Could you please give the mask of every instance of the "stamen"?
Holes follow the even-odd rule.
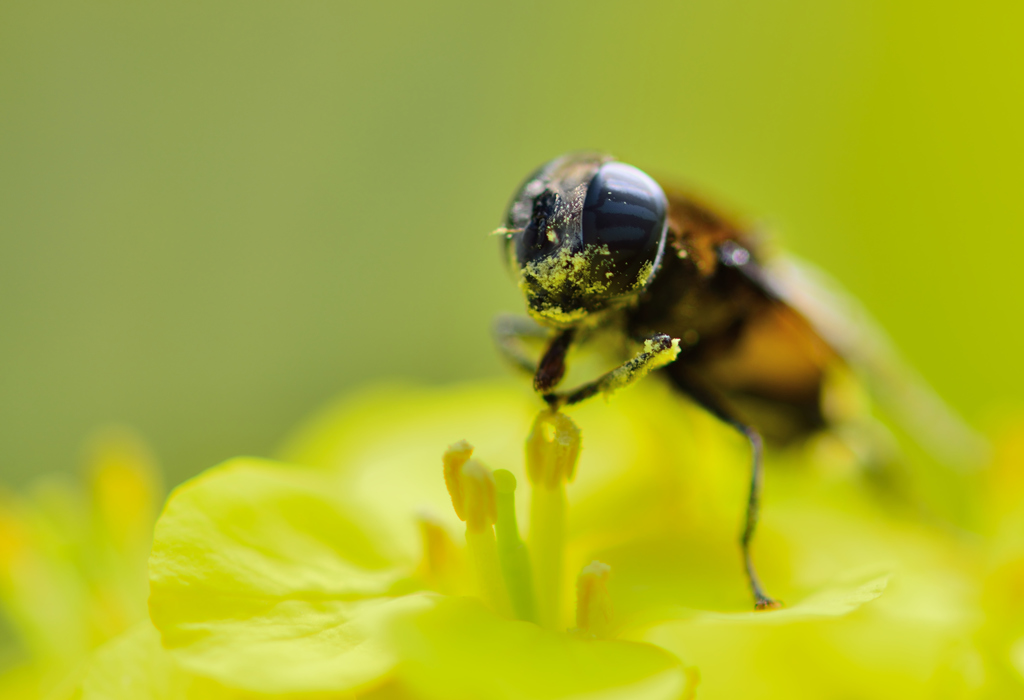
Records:
[[[493,610],[502,615],[511,616],[511,607],[501,574],[493,526],[497,518],[496,498],[494,477],[490,471],[478,462],[468,459],[473,449],[467,442],[463,441],[450,447],[443,456],[445,480],[456,513],[467,525],[466,532],[467,550],[475,575],[476,587],[481,598],[491,605]]]
[[[443,455],[444,479],[446,487],[451,497],[454,509],[461,520],[466,521],[463,508],[463,499],[460,473],[462,467],[471,456],[474,449],[466,440],[462,440],[449,446]]]
[[[436,591],[453,595],[457,590],[457,585],[463,566],[460,552],[451,538],[448,531],[434,515],[422,511],[416,518],[419,527],[423,549],[423,559],[420,566],[420,573]]]
[[[610,597],[607,586],[610,570],[608,565],[595,560],[581,570],[577,580],[576,630],[578,634],[597,639],[608,639],[611,635],[612,610]]]
[[[499,560],[513,611],[517,619],[536,622],[537,617],[530,563],[528,551],[519,534],[515,511],[515,498],[516,480],[513,474],[506,470],[495,470],[494,475],[497,498],[497,519],[495,527]]]
[[[470,460],[461,466],[459,482],[460,488],[461,508],[456,507],[457,514],[467,525],[467,532],[493,532],[491,528],[497,519],[495,485],[491,471],[475,460]]]
[[[545,410],[538,415],[528,438],[526,460],[528,477],[534,486],[543,485],[549,488],[555,488],[573,479],[581,444],[580,429],[564,414]]]
[[[565,485],[574,475],[581,444],[579,428],[564,414],[542,411],[536,419],[526,445],[527,474],[534,487],[531,502],[529,544],[536,584],[539,623],[550,629],[557,629],[560,623],[563,576],[563,562],[566,534],[566,508]]]

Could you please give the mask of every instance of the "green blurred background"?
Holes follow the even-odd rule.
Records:
[[[442,382],[503,373],[487,333],[492,314],[522,307],[488,234],[520,179],[541,162],[570,149],[599,148],[655,173],[676,173],[763,223],[790,249],[830,270],[872,309],[915,365],[976,424],[1024,397],[1019,259],[1024,251],[1024,94],[1024,10],[1019,3],[742,1],[639,3],[320,2],[42,3],[7,0],[0,5],[0,481],[22,485],[35,474],[72,469],[91,430],[110,421],[129,423],[150,439],[174,482],[236,453],[267,453],[289,428],[322,402],[359,384],[395,377]]]

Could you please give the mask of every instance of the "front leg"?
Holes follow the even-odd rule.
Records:
[[[538,365],[534,377],[534,390],[540,393],[547,393],[556,386],[562,379],[566,370],[565,359],[568,351],[576,335],[576,331],[573,327],[560,332],[553,338]]]
[[[531,319],[526,317],[507,314],[502,314],[496,317],[492,329],[492,333],[495,344],[503,357],[517,367],[532,375],[537,372],[538,363],[534,360],[536,349],[528,347],[533,343],[547,340],[551,334],[550,330],[542,327]]]
[[[576,336],[576,329],[570,328],[559,332],[552,338],[550,330],[525,317],[503,314],[496,317],[492,330],[496,346],[504,358],[521,369],[534,375],[534,387],[537,392],[544,393],[553,389],[564,376],[566,355]],[[534,360],[528,347],[529,341],[548,340],[548,346],[538,363]]]
[[[664,366],[675,360],[680,351],[679,340],[664,334],[660,334],[652,337],[644,342],[644,348],[631,359],[592,382],[583,385],[572,391],[564,393],[546,393],[542,398],[555,410],[562,406],[576,404],[598,393],[610,394],[616,390],[627,386],[637,381],[653,370]]]

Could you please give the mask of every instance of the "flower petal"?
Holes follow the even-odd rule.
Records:
[[[685,694],[690,676],[676,657],[647,643],[589,640],[543,629],[532,623],[506,620],[489,612],[479,601],[468,598],[445,598],[425,613],[403,619],[391,629],[392,642],[404,661],[397,671],[399,684],[419,698],[445,700],[553,700],[559,698],[587,698],[591,700],[677,700]]]
[[[831,586],[813,594],[793,605],[769,611],[720,612],[682,608],[664,608],[645,611],[644,618],[664,623],[676,620],[686,620],[698,623],[711,622],[757,625],[776,625],[809,620],[839,617],[849,614],[861,606],[879,597],[886,589],[890,576],[885,574],[856,583],[848,583]],[[640,627],[644,623],[638,618],[631,621],[630,627]]]
[[[159,634],[148,622],[143,622],[98,649],[89,663],[81,684],[81,700],[177,700],[186,698],[190,677],[178,668],[170,656],[161,648]]]
[[[887,580],[883,575],[856,585],[836,586],[785,609],[759,613],[720,613],[689,611],[676,620],[653,625],[635,637],[684,656],[700,668],[702,677],[701,698],[786,698],[791,700],[836,697],[904,698],[942,695],[935,689],[928,691],[949,659],[951,645],[964,634],[964,629],[940,619],[924,620],[895,615],[891,609],[878,604],[864,605],[879,596]]]
[[[389,597],[414,589],[408,574],[412,560],[379,538],[374,523],[357,509],[325,472],[284,466],[253,459],[238,459],[216,468],[176,490],[157,525],[150,567],[152,620],[163,636],[163,642],[185,669],[231,686],[264,692],[341,691],[375,682],[391,668],[395,658],[372,640],[383,622],[429,604],[422,596]]]

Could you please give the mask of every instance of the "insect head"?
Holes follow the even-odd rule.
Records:
[[[577,325],[590,314],[627,303],[650,283],[659,265],[665,247],[667,199],[660,186],[644,172],[602,154],[574,153],[553,160],[541,167],[521,186],[509,207],[505,224],[506,258],[515,267],[531,316],[546,326],[565,328]]]

